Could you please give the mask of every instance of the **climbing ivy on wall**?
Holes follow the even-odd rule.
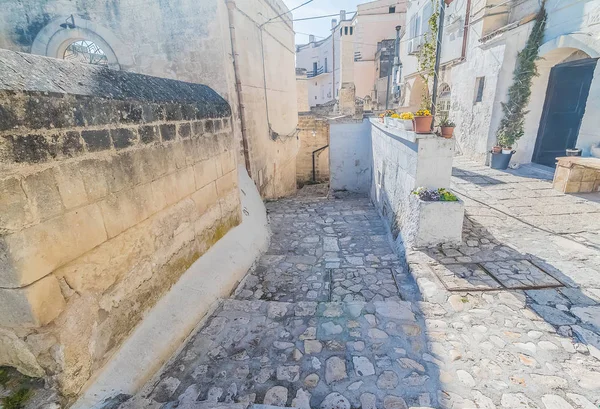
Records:
[[[421,109],[431,109],[431,97],[429,92],[430,82],[433,78],[435,74],[435,65],[437,45],[439,11],[438,1],[431,0],[432,6],[434,10],[428,21],[429,30],[423,36],[423,43],[421,47],[418,60],[419,64],[420,75],[426,85],[423,95],[421,97]]]
[[[497,141],[500,146],[507,147],[512,147],[514,143],[522,137],[524,133],[524,128],[525,116],[529,113],[525,109],[529,102],[531,94],[531,87],[533,77],[538,75],[536,61],[539,56],[539,48],[542,44],[547,20],[547,14],[544,1],[536,17],[535,23],[531,33],[523,50],[518,53],[516,66],[513,72],[513,82],[508,91],[508,101],[502,104],[502,109],[504,115],[497,133]]]

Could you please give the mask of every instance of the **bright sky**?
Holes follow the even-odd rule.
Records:
[[[348,12],[356,11],[356,5],[368,2],[368,0],[312,0],[314,1],[292,12],[294,19],[323,15],[338,14],[342,8]],[[308,43],[308,34],[314,34],[317,41],[330,34],[331,22],[331,18],[337,18],[338,22],[340,17],[326,17],[325,18],[303,21],[294,21],[294,29],[296,33],[296,44],[303,44]],[[287,7],[291,9],[307,1],[308,0],[283,0]],[[346,15],[349,18],[353,15]]]

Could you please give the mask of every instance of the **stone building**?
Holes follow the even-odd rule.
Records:
[[[87,381],[106,363],[150,309],[195,261],[242,220],[236,161],[237,144],[233,135],[230,105],[208,86],[107,69],[102,67],[0,50],[0,366],[12,366],[28,376],[43,377],[69,401],[78,395]],[[227,294],[236,280],[226,269],[221,269],[218,280],[207,280],[207,289],[221,286]]]
[[[331,35],[325,39],[315,40],[315,36],[311,34],[308,44],[297,45],[296,67],[307,70],[308,84],[308,102],[311,107],[329,102],[335,99],[340,100],[342,92],[348,101],[354,101],[354,97],[376,99],[378,74],[376,56],[380,47],[378,43],[385,39],[394,39],[396,31],[394,27],[405,24],[406,3],[398,0],[378,0],[358,5],[357,11],[352,18],[348,18],[345,11],[340,11],[340,21],[332,20]]]
[[[283,196],[295,190],[295,157],[297,149],[296,133],[297,117],[294,66],[294,34],[289,14],[278,17],[288,10],[281,0],[208,0],[200,2],[189,0],[170,2],[134,0],[85,2],[37,1],[5,1],[0,23],[0,48],[57,58],[71,59],[105,65],[117,69],[189,82],[208,84],[230,103],[233,111],[233,127],[235,136],[240,145],[240,163],[244,163],[263,196],[269,198]]]
[[[535,0],[505,2],[493,0],[480,1],[467,0],[453,2],[446,10],[438,100],[438,108],[448,112],[457,125],[455,133],[459,148],[464,154],[484,162],[490,149],[496,143],[496,134],[502,115],[501,102],[506,102],[518,51],[522,50],[531,32],[540,3]],[[547,0],[545,4],[548,15],[546,30],[537,67],[539,74],[533,81],[531,98],[525,123],[525,135],[518,141],[513,161],[553,166],[555,156],[564,156],[566,148],[581,148],[584,156],[590,154],[590,147],[600,141],[597,134],[598,118],[593,109],[600,95],[600,82],[597,78],[596,60],[600,55],[600,0],[571,1]],[[432,9],[430,0],[418,0],[410,3],[407,14],[408,27],[401,41],[401,56],[403,68],[401,109],[408,110],[418,109],[421,95],[429,90],[419,76],[417,57]]]

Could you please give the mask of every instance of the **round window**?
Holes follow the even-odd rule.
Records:
[[[83,63],[98,65],[108,65],[108,60],[106,55],[103,50],[94,43],[94,42],[86,40],[77,40],[79,41],[72,42],[65,50],[63,57],[66,60],[70,60]]]

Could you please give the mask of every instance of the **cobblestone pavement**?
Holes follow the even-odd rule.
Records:
[[[452,187],[466,203],[463,244],[405,251],[406,261],[394,254],[386,237],[386,229],[367,199],[350,197],[343,200],[303,197],[267,203],[274,235],[269,249],[230,300],[226,300],[152,384],[126,407],[173,408],[210,408],[211,402],[238,403],[242,409],[251,403],[302,408],[340,408],[387,409],[422,408],[591,409],[600,407],[600,202],[597,195],[568,196],[552,191],[550,182],[521,176],[518,172],[497,172],[456,158]]]

